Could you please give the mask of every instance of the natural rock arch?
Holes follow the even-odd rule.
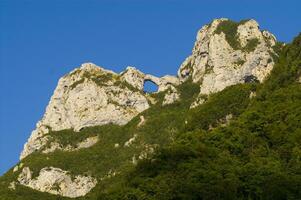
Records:
[[[151,93],[158,92],[159,88],[158,84],[157,84],[153,81],[149,79],[144,79],[143,84],[143,91],[147,93]]]
[[[121,75],[123,80],[127,81],[130,84],[141,91],[143,91],[145,82],[150,81],[156,85],[158,86],[158,88],[157,92],[165,91],[165,90],[169,88],[170,85],[178,85],[180,82],[178,78],[174,76],[167,75],[160,78],[149,74],[145,74],[133,67],[127,67],[125,71]]]

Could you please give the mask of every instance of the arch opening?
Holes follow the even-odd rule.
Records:
[[[153,82],[154,81],[148,80],[144,80],[143,91],[146,93],[153,93],[158,91],[158,85]]]

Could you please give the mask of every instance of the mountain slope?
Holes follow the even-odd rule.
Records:
[[[256,90],[257,96],[252,99],[242,113],[228,125],[206,130],[207,127],[202,125],[203,121],[202,117],[207,117],[202,111],[207,104],[197,107],[194,111],[198,117],[194,115],[192,121],[193,125],[189,125],[190,131],[179,135],[176,141],[167,147],[161,149],[152,159],[141,161],[128,177],[125,188],[110,192],[116,195],[114,199],[228,199],[301,199],[301,85],[298,81],[301,73],[301,34],[293,42],[282,50],[280,57],[269,79],[262,85],[258,85]]]
[[[301,74],[301,34],[292,43],[283,47],[279,45],[262,46],[268,54],[263,53],[259,60],[270,60],[274,63],[272,73],[267,72],[264,79],[257,81],[256,73],[250,73],[251,66],[238,62],[231,71],[240,74],[229,81],[221,88],[215,86],[214,93],[202,93],[202,88],[207,88],[211,84],[196,79],[215,76],[222,68],[215,64],[205,75],[202,71],[207,65],[202,63],[215,58],[215,53],[208,53],[209,58],[201,56],[201,43],[197,40],[189,68],[194,72],[186,74],[184,78],[179,75],[180,84],[173,78],[167,85],[166,78],[156,79],[131,68],[124,73],[115,76],[114,81],[125,74],[131,74],[117,84],[126,83],[125,87],[145,99],[149,108],[135,113],[127,123],[117,123],[82,126],[78,129],[73,126],[56,129],[45,124],[48,131],[39,136],[37,141],[46,138],[45,142],[22,159],[19,164],[0,178],[0,199],[71,199],[67,196],[79,199],[300,199],[301,175],[301,86],[299,81]],[[215,28],[206,33],[210,35],[209,42],[224,34],[221,44],[226,41],[230,47],[228,52],[221,51],[220,55],[226,56],[242,49],[243,40],[232,41],[228,31],[218,27],[233,22],[223,19],[213,21]],[[141,80],[143,85],[145,78],[166,86],[159,93],[149,94],[141,93]],[[68,96],[73,89],[94,79],[89,78],[85,80],[73,80],[68,89]],[[90,186],[73,191],[67,186],[79,183]],[[248,52],[243,53],[243,57],[256,51],[256,45]],[[171,95],[173,100],[171,104],[163,104]],[[246,75],[256,77],[250,81],[245,81]],[[271,71],[269,67],[258,65],[263,68]],[[237,30],[240,23],[232,26]],[[108,79],[102,80],[101,84],[107,83]],[[119,107],[120,102],[111,104]],[[201,74],[195,74],[199,68]],[[255,22],[250,21],[252,28]],[[55,179],[54,183],[47,182]],[[57,177],[52,177],[57,172]],[[64,180],[58,181],[63,176]]]

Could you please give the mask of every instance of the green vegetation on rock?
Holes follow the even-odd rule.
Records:
[[[220,22],[215,31],[216,34],[224,33],[227,41],[231,47],[235,50],[239,50],[239,49],[243,51],[250,52],[254,51],[256,47],[259,43],[259,40],[256,38],[254,38],[249,41],[248,42],[245,47],[242,47],[240,43],[238,38],[237,33],[238,26],[243,24],[247,22],[249,20],[242,20],[239,22],[235,22],[230,20],[226,20],[221,22]]]
[[[247,45],[242,49],[245,51],[250,52],[254,51],[257,45],[259,44],[259,40],[256,38],[252,38],[252,39],[248,41]]]

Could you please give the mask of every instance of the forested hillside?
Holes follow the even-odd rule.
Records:
[[[67,152],[63,151],[56,151],[46,155],[36,151],[21,161],[33,171],[33,177],[38,176],[39,171],[46,166],[55,166],[69,171],[75,174],[84,174],[95,177],[102,181],[85,196],[76,198],[82,200],[174,200],[183,199],[187,200],[200,199],[205,200],[230,199],[249,200],[253,199],[282,200],[286,199],[290,200],[301,199],[301,62],[301,34],[290,44],[279,44],[275,50],[280,55],[275,57],[276,63],[268,79],[261,83],[257,82],[245,83],[230,86],[219,92],[205,97],[207,101],[194,108],[188,109],[199,93],[200,86],[190,80],[177,86],[180,96],[180,100],[170,105],[162,105],[163,98],[167,91],[150,95],[157,103],[141,113],[125,125],[115,125],[111,124],[84,128],[77,133],[71,129],[60,131],[52,131],[48,134],[62,145],[76,144],[85,138],[98,135],[99,142],[90,148]],[[15,185],[15,190],[7,187],[19,176],[12,169],[0,178],[0,200],[48,200],[71,199],[37,191],[21,185]],[[132,145],[119,147],[134,137]],[[145,123],[139,126],[140,116],[145,117]],[[141,151],[146,153],[141,156]]]

